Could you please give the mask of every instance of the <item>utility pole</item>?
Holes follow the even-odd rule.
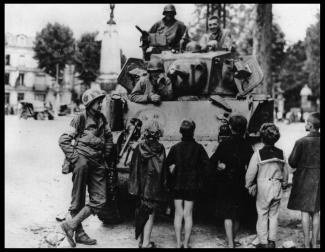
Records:
[[[55,106],[54,105],[55,110],[54,112],[57,117],[59,112],[60,99],[59,90],[60,92],[59,79],[59,65],[57,62],[56,67],[56,80],[55,87],[54,89],[56,93]]]
[[[226,26],[226,4],[223,4],[223,27],[225,30]]]
[[[208,23],[210,8],[210,4],[207,4],[207,8],[206,21],[206,32],[208,32]]]

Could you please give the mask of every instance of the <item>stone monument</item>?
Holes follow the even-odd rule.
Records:
[[[118,31],[116,23],[114,20],[114,12],[115,4],[110,4],[111,13],[110,14],[110,18],[105,28],[102,39],[101,44],[100,69],[100,75],[95,82],[99,83],[100,87],[108,93],[116,89],[117,83],[118,74],[120,73],[121,67],[120,52]]]

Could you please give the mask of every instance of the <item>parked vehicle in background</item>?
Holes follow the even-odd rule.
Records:
[[[54,118],[54,114],[50,107],[46,106],[44,102],[35,100],[23,100],[19,102],[22,106],[19,116],[19,118],[27,119],[30,117],[34,118],[36,120],[46,120],[44,119],[53,120]]]

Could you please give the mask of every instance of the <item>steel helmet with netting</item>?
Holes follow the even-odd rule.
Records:
[[[162,71],[163,73],[164,69],[163,63],[161,59],[154,58],[152,59],[148,62],[147,69],[147,71]]]
[[[176,14],[176,9],[174,5],[173,4],[169,4],[165,6],[163,11],[163,15],[167,14],[165,13],[168,12],[172,12],[175,16]]]
[[[95,101],[101,98],[103,99],[105,96],[105,95],[102,91],[98,90],[87,89],[82,96],[82,101],[86,108],[87,108]]]

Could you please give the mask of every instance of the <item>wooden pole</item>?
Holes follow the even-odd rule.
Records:
[[[56,82],[59,86],[58,74],[59,70],[59,65],[57,62],[56,67]]]
[[[207,8],[206,21],[206,32],[208,32],[208,25],[209,13],[210,9],[209,11],[210,7],[209,9],[210,5],[208,4],[207,3]]]
[[[223,27],[226,28],[226,4],[223,4]]]
[[[221,21],[222,16],[221,18],[221,4],[216,5],[219,7],[217,7],[218,9],[218,17]]]

